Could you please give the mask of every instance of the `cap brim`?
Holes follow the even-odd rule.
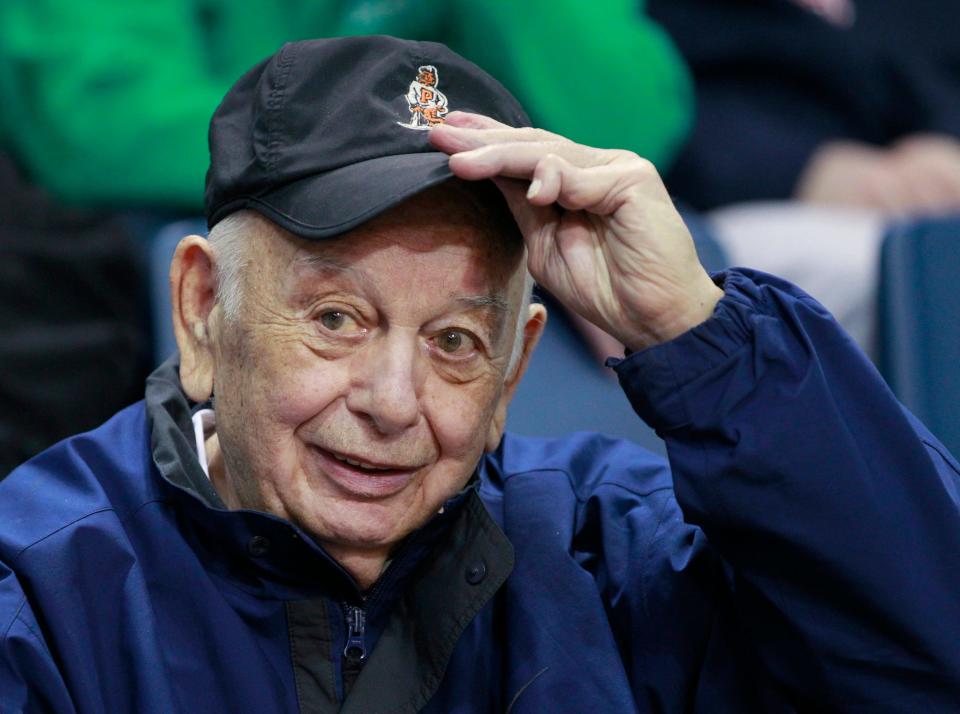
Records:
[[[245,198],[244,205],[261,213],[288,231],[306,239],[323,239],[343,234],[414,195],[453,177],[448,165],[449,156],[438,151],[380,157],[301,179],[262,196]]]

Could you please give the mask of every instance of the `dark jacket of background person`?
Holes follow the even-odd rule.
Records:
[[[128,224],[107,212],[62,205],[37,185],[25,180],[18,166],[0,150],[0,480],[18,464],[58,440],[101,423],[107,415],[140,397],[147,367],[148,341],[139,253]]]
[[[697,114],[692,135],[667,178],[669,188],[701,210],[744,200],[791,198],[798,179],[815,149],[829,139],[847,138],[882,146],[913,132],[931,132],[960,136],[960,47],[956,32],[957,4],[943,0],[854,0],[854,23],[845,27],[830,22],[790,0],[652,0],[647,4],[650,16],[667,28],[695,75]]]

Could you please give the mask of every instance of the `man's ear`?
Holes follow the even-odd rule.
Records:
[[[170,280],[174,332],[180,355],[180,377],[183,388],[190,399],[199,403],[208,400],[213,393],[214,369],[214,346],[211,337],[211,317],[215,303],[216,286],[215,263],[211,247],[207,240],[197,235],[191,235],[182,239],[178,245],[171,265]]]
[[[498,447],[504,431],[507,412],[507,408],[526,369],[533,352],[544,330],[547,320],[547,312],[544,305],[537,303],[529,304],[527,321],[524,326],[522,353],[513,369],[513,373],[508,376],[497,404],[489,428],[485,445],[486,451],[493,451]]]

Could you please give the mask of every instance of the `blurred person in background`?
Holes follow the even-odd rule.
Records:
[[[108,211],[65,205],[24,177],[21,166],[7,154],[6,137],[0,126],[0,478],[25,459],[78,429],[92,428],[109,413],[140,397],[146,372],[149,334],[139,272],[139,258],[130,225]],[[0,119],[9,118],[8,107],[0,103]]]
[[[955,3],[936,0],[650,0],[648,12],[668,30],[696,75],[697,117],[691,136],[668,175],[671,189],[702,211],[741,201],[789,199],[872,208],[891,213],[960,210],[960,51],[951,17],[956,11]]]
[[[200,213],[207,158],[207,125],[214,108],[238,74],[288,41],[312,36],[386,33],[413,38],[442,40],[500,78],[524,103],[537,123],[591,145],[627,147],[665,168],[683,140],[692,119],[690,78],[666,34],[628,4],[606,0],[586,6],[576,1],[513,3],[333,1],[273,3],[264,1],[168,0],[132,4],[117,0],[9,0],[0,6],[0,147],[4,160],[0,245],[8,258],[0,291],[0,477],[40,449],[78,429],[90,428],[139,395],[147,336],[133,224],[116,218],[119,211],[145,211],[167,216]],[[40,225],[55,224],[55,229],[37,232]]]
[[[670,191],[702,211],[710,211],[711,224],[734,265],[742,263],[785,276],[818,296],[868,352],[875,347],[877,282],[880,244],[891,218],[960,212],[960,51],[952,18],[957,4],[938,0],[653,0],[646,4],[651,17],[667,28],[692,70],[695,80],[697,113],[692,135],[665,178]]]

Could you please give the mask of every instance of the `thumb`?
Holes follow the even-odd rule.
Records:
[[[503,195],[512,214],[529,248],[529,241],[537,236],[544,226],[555,221],[557,217],[557,211],[553,205],[541,206],[535,206],[527,199],[527,191],[530,183],[526,180],[500,177],[495,177],[491,179]]]

